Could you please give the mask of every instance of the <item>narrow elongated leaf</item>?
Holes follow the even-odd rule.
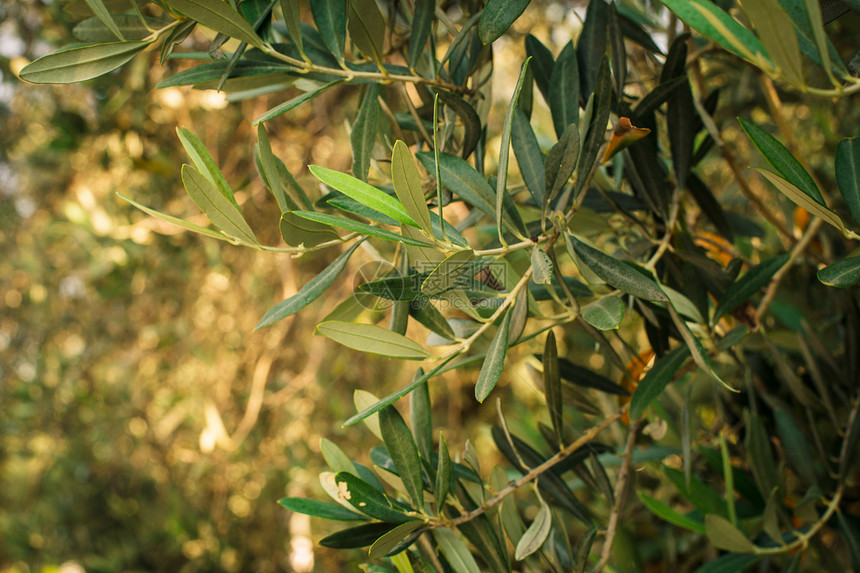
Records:
[[[742,26],[728,14],[708,0],[664,0],[664,4],[690,27],[727,50],[754,63],[758,60],[769,61],[767,54],[760,42],[751,32]]]
[[[786,80],[794,86],[804,86],[800,48],[792,21],[780,5],[779,0],[745,0],[743,8],[757,32],[764,46]]]
[[[216,226],[227,234],[246,244],[255,245],[259,244],[256,239],[253,232],[236,205],[232,203],[198,171],[189,165],[183,165],[182,172],[182,180],[187,192],[194,202],[212,222]]]
[[[299,2],[295,0],[280,0],[280,3],[285,21],[285,25],[289,38],[293,43],[300,54],[304,56],[303,42],[301,26],[301,12]]]
[[[753,554],[731,553],[727,553],[697,569],[695,573],[736,573],[747,570],[752,565],[761,560],[762,556]]]
[[[400,414],[394,406],[389,406],[380,411],[379,415],[380,427],[385,445],[392,459],[405,488],[413,503],[414,507],[420,511],[423,509],[423,482],[421,464],[417,447],[413,439],[411,432]]]
[[[337,196],[326,200],[327,203],[340,209],[383,224],[396,226],[400,224],[398,221],[386,215],[368,207],[349,197],[337,194]]]
[[[468,278],[467,274],[470,269],[474,269],[469,264],[473,257],[473,252],[469,249],[456,252],[445,259],[426,277],[422,283],[420,289],[422,293],[429,295],[437,294],[455,288],[461,284],[461,278]]]
[[[418,227],[418,225],[412,218],[404,207],[397,199],[366,183],[347,174],[318,166],[313,165],[308,167],[314,176],[327,185],[370,208],[389,216],[403,224]]]
[[[331,286],[346,264],[349,258],[361,242],[358,242],[336,258],[326,269],[312,279],[293,296],[283,301],[268,311],[255,328],[256,330],[272,324],[297,312],[315,300],[326,290]]]
[[[195,224],[166,214],[147,207],[119,193],[117,195],[137,208],[146,213],[152,216],[165,221],[182,228],[216,239],[232,242],[234,240],[212,229]]]
[[[560,448],[564,445],[564,423],[562,401],[562,388],[557,346],[554,332],[550,330],[546,339],[543,357],[542,357],[545,400],[555,435],[555,445]]]
[[[488,0],[481,15],[478,30],[479,38],[484,45],[490,44],[503,35],[513,23],[524,11],[530,2],[530,0]]]
[[[161,81],[158,85],[159,89],[178,86],[192,85],[199,89],[215,89],[226,71],[229,76],[223,87],[227,92],[235,82],[240,82],[243,88],[254,78],[266,77],[262,80],[276,82],[271,85],[281,85],[285,82],[290,83],[292,79],[289,74],[294,72],[295,68],[286,64],[276,62],[240,60],[232,65],[228,59],[201,64],[173,75]]]
[[[607,255],[572,236],[571,240],[576,253],[582,262],[592,271],[609,284],[622,291],[642,299],[656,301],[669,302],[668,298],[660,289],[656,282],[616,259]]]
[[[456,94],[440,90],[436,92],[439,96],[440,101],[455,112],[460,119],[464,127],[464,134],[462,146],[461,157],[465,159],[474,151],[483,133],[483,126],[477,113],[471,105],[461,97]]]
[[[448,448],[444,437],[440,432],[439,453],[436,471],[436,477],[434,490],[434,494],[436,498],[437,510],[441,515],[450,487],[452,467]]]
[[[822,17],[821,6],[817,0],[806,0],[805,3],[807,16],[818,53],[820,59],[823,67],[834,85],[840,85],[833,76],[830,63],[830,53],[828,49],[828,42],[827,35],[824,29],[824,25]]]
[[[686,482],[686,477],[682,471],[664,466],[663,470],[666,476],[675,486],[681,495],[692,503],[695,508],[703,514],[713,514],[725,517],[729,516],[727,504],[722,495],[721,495],[705,483],[695,475],[691,475],[689,487]]]
[[[679,189],[685,189],[692,165],[692,159],[698,127],[698,116],[693,101],[693,97],[689,83],[685,81],[668,99],[666,119],[674,170],[677,184]],[[686,58],[686,41],[682,39],[679,45],[677,39],[672,48],[678,46],[682,58]]]
[[[820,203],[793,184],[778,175],[763,169],[755,168],[760,173],[780,191],[796,204],[818,217],[839,230],[847,237],[850,233],[839,216],[832,210]]]
[[[588,556],[591,550],[592,545],[597,533],[597,528],[592,526],[585,532],[577,543],[574,551],[575,559],[575,566],[572,570],[572,573],[585,573],[588,565]]]
[[[821,205],[826,207],[826,203],[813,179],[803,167],[779,141],[764,130],[746,119],[738,118],[741,126],[762,154],[779,174],[789,182],[800,189],[808,196]]]
[[[431,247],[431,244],[363,223],[349,219],[323,213],[304,211],[295,211],[294,214],[305,219],[359,233],[391,241],[400,242],[409,245],[424,247]]]
[[[837,146],[835,157],[835,170],[837,182],[842,196],[850,212],[855,225],[860,226],[860,137],[841,140]]]
[[[641,492],[638,492],[638,496],[645,506],[653,513],[662,519],[672,524],[700,534],[705,534],[706,532],[704,523],[686,515],[680,513],[670,507],[664,503]]]
[[[462,158],[446,153],[440,153],[439,157],[442,182],[445,187],[486,214],[495,219],[495,196],[493,190],[480,173]],[[517,234],[526,235],[526,230],[520,215],[509,195],[506,191],[503,202],[502,222],[508,231]],[[418,152],[416,156],[428,172],[435,173],[435,160],[433,152]]]
[[[414,10],[409,42],[409,65],[410,69],[415,69],[424,53],[424,47],[431,32],[435,14],[436,0],[416,0],[414,6]]]
[[[594,164],[598,161],[601,148],[606,139],[606,129],[611,110],[614,104],[614,98],[612,92],[612,82],[608,58],[604,56],[596,81],[593,94],[594,110],[587,134],[581,148],[580,156],[578,161],[577,174],[572,195],[575,199],[585,187]]]
[[[113,35],[117,40],[124,41],[126,39],[109,11],[102,0],[85,0],[86,3],[94,13],[96,17]]]
[[[378,559],[406,549],[410,543],[406,543],[415,540],[423,532],[427,525],[421,521],[415,520],[401,524],[384,534],[371,545],[368,557]]]
[[[578,124],[579,117],[580,83],[577,57],[573,42],[569,42],[562,50],[553,68],[549,89],[549,105],[556,134],[560,139],[569,124]]]
[[[391,276],[362,284],[358,287],[363,291],[388,300],[401,301],[409,301],[416,300],[422,303],[425,297],[420,288],[426,274],[410,274],[403,276]]]
[[[514,88],[513,96],[509,103],[501,136],[497,183],[496,188],[495,215],[500,239],[504,243],[502,236],[502,215],[504,208],[505,198],[509,196],[506,187],[508,172],[508,164],[510,152],[510,141],[513,117],[530,61],[528,57],[522,64],[517,82]]]
[[[279,500],[278,503],[291,511],[303,514],[330,520],[343,521],[365,521],[367,517],[351,511],[340,505],[333,503],[304,498],[290,497],[286,497]]]
[[[345,346],[364,352],[405,359],[423,359],[429,357],[430,353],[421,346],[406,337],[375,325],[332,321],[320,323],[317,327],[317,332]]]
[[[342,78],[324,85],[312,91],[300,95],[274,107],[258,117],[252,123],[254,126],[272,119],[297,107],[312,99],[324,91],[344,81]]]
[[[609,39],[611,47],[611,57],[613,77],[614,81],[613,85],[617,93],[622,93],[627,77],[627,55],[621,24],[620,17],[615,3],[610,3],[609,10],[609,20],[608,27]]]
[[[607,37],[607,29],[609,18],[609,10],[607,4],[602,0],[593,0],[588,4],[585,20],[576,47],[576,52],[580,77],[580,85],[581,99],[586,102],[593,92],[601,64],[605,56]]]
[[[39,84],[62,84],[82,82],[105,74],[123,65],[148,46],[149,42],[115,42],[74,48],[46,55],[25,66],[20,72],[20,78],[28,82]]]
[[[800,427],[796,424],[790,413],[782,409],[776,409],[774,415],[777,431],[784,445],[785,453],[789,463],[807,485],[817,485],[818,481],[814,469],[815,458],[809,443]]]
[[[543,199],[547,202],[551,202],[556,197],[575,171],[580,153],[580,144],[579,131],[576,124],[569,124],[557,142],[550,150],[546,158],[545,171],[545,185],[547,193]]]
[[[494,388],[500,377],[504,364],[508,343],[508,339],[511,317],[512,314],[509,309],[504,315],[496,333],[489,347],[475,387],[475,393],[476,399],[482,403]]]
[[[524,182],[538,205],[543,205],[546,186],[546,179],[543,155],[538,144],[537,139],[527,117],[521,110],[517,109],[514,114],[512,127],[511,138],[514,151]]]
[[[386,533],[401,524],[399,523],[374,522],[339,531],[320,540],[320,546],[336,549],[348,549],[369,546]]]
[[[630,404],[630,420],[637,419],[644,411],[662,392],[672,380],[675,374],[689,356],[689,349],[685,346],[681,346],[660,358],[639,383],[634,392]]]
[[[733,283],[729,287],[720,299],[715,309],[712,321],[715,325],[723,315],[731,311],[747,300],[767,284],[773,276],[789,260],[789,253],[770,258],[757,265]]]
[[[233,192],[217,165],[200,139],[186,128],[177,128],[177,133],[182,144],[189,156],[196,169],[211,183],[232,203],[238,208]],[[271,155],[271,148],[268,146],[268,154]],[[265,139],[265,143],[268,144],[268,139]]]
[[[603,297],[589,304],[582,308],[582,317],[590,324],[600,330],[610,330],[617,329],[623,320],[625,313],[625,305],[619,296]]]
[[[396,523],[403,523],[414,519],[402,511],[395,501],[372,486],[351,473],[345,472],[338,472],[335,478],[338,488],[340,497],[345,500],[360,512],[378,520]]]
[[[597,374],[586,368],[578,365],[565,358],[559,358],[560,374],[563,379],[579,386],[596,389],[607,393],[625,396],[630,396],[629,392],[619,385],[601,375]],[[542,354],[535,354],[537,360],[542,360]]]
[[[418,386],[410,395],[410,422],[413,436],[421,458],[427,463],[432,459],[433,447],[433,426],[428,384],[424,383]],[[418,368],[412,379],[418,379],[424,375],[423,369]]]
[[[335,240],[340,238],[336,231],[330,226],[303,218],[293,211],[287,211],[282,214],[279,223],[279,228],[282,238],[288,245],[295,246],[303,245],[307,247],[315,246],[327,241]]]
[[[538,246],[534,246],[531,255],[531,263],[533,271],[532,280],[537,284],[550,284],[552,279],[553,269],[552,263],[548,255]]]
[[[860,255],[843,259],[824,268],[818,271],[817,276],[822,283],[831,286],[844,288],[860,283]]]
[[[150,29],[158,29],[168,23],[166,19],[148,17],[144,17],[143,22],[137,14],[113,14],[112,20],[122,35],[122,40],[138,41],[142,40],[151,34]],[[83,21],[76,25],[73,30],[74,36],[83,42],[102,43],[108,43],[116,41],[117,37],[97,16]]]
[[[247,21],[226,2],[222,0],[169,0],[170,6],[183,13],[201,24],[214,30],[258,48],[262,48],[264,43]]]
[[[432,530],[432,534],[435,541],[445,558],[455,573],[480,573],[480,570],[474,558],[466,545],[455,532],[448,528],[437,528]]]
[[[744,415],[746,424],[745,452],[755,483],[763,497],[768,496],[770,491],[777,482],[777,471],[767,431],[758,415],[745,411]]]
[[[705,524],[706,534],[708,538],[714,546],[720,549],[737,553],[754,553],[755,547],[746,535],[724,518],[714,514],[709,514],[705,516]]]
[[[520,561],[539,550],[549,536],[552,523],[552,517],[550,509],[537,490],[536,493],[539,503],[539,507],[538,512],[534,520],[528,527],[516,546],[515,553],[515,560]]]
[[[532,63],[531,68],[533,72],[535,81],[545,100],[548,104],[550,97],[550,91],[551,79],[555,63],[552,52],[545,46],[534,36],[530,34],[525,38],[526,55],[532,58]]]
[[[382,66],[383,46],[385,35],[385,21],[374,0],[347,0],[348,6],[348,19],[347,24],[351,39],[360,50],[367,56],[371,57],[378,65]]]
[[[262,124],[257,125],[258,144],[257,149],[259,161],[258,167],[260,174],[268,188],[273,192],[283,216],[285,212],[297,209],[298,205],[288,196],[283,186],[278,168],[278,159],[274,156],[265,126]],[[292,243],[285,238],[288,244]],[[216,174],[220,176],[220,170]],[[192,161],[196,162],[192,156]],[[200,165],[196,166],[201,169]],[[232,198],[232,191],[230,195]]]
[[[309,3],[311,11],[321,39],[328,49],[341,64],[344,60],[344,49],[346,33],[346,0],[315,0]]]
[[[399,140],[394,143],[391,161],[391,172],[395,193],[408,214],[418,225],[422,230],[428,233],[432,233],[429,210],[426,204],[419,174],[417,170],[413,156],[404,142]]]
[[[350,140],[353,156],[352,172],[355,177],[366,182],[370,166],[371,155],[378,131],[380,108],[378,100],[378,84],[369,84],[365,91],[363,99],[350,135]]]

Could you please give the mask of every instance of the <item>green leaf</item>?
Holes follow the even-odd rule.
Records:
[[[285,27],[290,40],[293,42],[300,55],[304,56],[303,42],[301,24],[301,11],[299,2],[296,0],[280,0],[281,7],[285,22]]]
[[[615,258],[611,257],[575,238],[571,237],[572,244],[577,255],[584,264],[599,277],[615,288],[639,298],[653,301],[668,302],[669,298],[660,289],[656,282],[624,263]]]
[[[365,516],[351,511],[337,504],[304,498],[290,497],[286,497],[279,500],[278,503],[291,511],[303,514],[330,520],[343,521],[362,521],[367,519]]]
[[[700,124],[694,104],[692,92],[689,83],[685,82],[668,98],[666,118],[672,158],[672,162],[677,184],[679,189],[685,189],[692,165],[692,160],[696,136]],[[686,40],[677,40],[682,42],[683,49],[682,54],[686,55]]]
[[[730,312],[746,301],[763,287],[767,285],[775,273],[787,263],[790,255],[786,253],[768,259],[755,266],[729,286],[719,301],[715,309],[712,323],[716,324],[722,316]]]
[[[475,395],[477,400],[482,403],[487,397],[497,384],[503,368],[508,344],[508,338],[511,316],[512,314],[509,309],[505,314],[489,347],[475,387]]]
[[[379,413],[380,427],[385,445],[393,461],[402,482],[416,509],[422,510],[424,506],[423,497],[423,484],[421,464],[418,451],[409,429],[405,422],[393,405],[382,409]]]
[[[336,549],[346,549],[364,547],[371,545],[379,538],[399,525],[401,523],[396,523],[374,522],[339,531],[324,538],[319,541],[320,546]]]
[[[384,19],[375,1],[371,0],[347,0],[348,6],[348,19],[347,24],[351,39],[360,50],[375,61],[377,65],[382,66],[383,56],[383,43],[386,36],[386,28]]]
[[[740,124],[754,144],[773,167],[781,176],[793,185],[797,187],[816,202],[825,207],[827,206],[817,186],[811,176],[803,167],[779,141],[764,130],[751,122],[739,117]]]
[[[411,540],[414,541],[423,531],[428,526],[424,522],[416,520],[401,524],[386,533],[374,542],[371,546],[369,552],[369,558],[376,559],[391,555],[395,552],[404,551],[408,546],[407,541]]]
[[[462,146],[461,157],[465,159],[473,152],[479,141],[483,133],[483,128],[480,118],[475,110],[468,102],[458,95],[450,92],[440,90],[436,92],[442,102],[448,107],[453,110],[460,119],[464,128],[464,134]]]
[[[424,242],[389,231],[350,219],[322,213],[305,211],[295,211],[294,214],[302,218],[366,235],[415,246],[426,247],[433,247],[430,243]]]
[[[585,532],[577,543],[574,551],[575,559],[575,566],[572,570],[572,573],[585,573],[588,563],[588,556],[591,550],[592,545],[597,533],[597,528],[592,526]]]
[[[182,144],[193,164],[195,168],[231,202],[238,209],[238,204],[235,199],[233,192],[217,165],[200,139],[186,128],[177,128],[177,133]],[[271,150],[269,147],[269,152],[271,155]]]
[[[830,55],[827,36],[824,27],[821,12],[822,8],[817,0],[806,0],[805,3],[808,19],[821,63],[832,83],[836,86],[840,85],[833,76],[830,63]]]
[[[753,554],[747,554],[729,553],[723,555],[716,559],[697,569],[695,573],[736,573],[746,570],[762,558],[761,556]]]
[[[777,175],[761,168],[756,168],[763,176],[781,192],[796,204],[818,217],[839,230],[845,235],[849,236],[850,232],[846,227],[841,219],[835,212],[812,198],[806,193],[788,181]]]
[[[662,519],[672,524],[700,534],[706,534],[705,526],[703,522],[682,514],[673,509],[664,503],[641,492],[638,493],[639,498],[646,507],[653,513]]]
[[[509,196],[506,188],[508,172],[508,164],[511,146],[510,142],[513,117],[526,74],[530,60],[528,57],[522,64],[517,82],[511,99],[509,103],[501,135],[500,150],[496,190],[495,213],[495,219],[497,223],[500,240],[504,243],[502,236],[502,215],[505,198]],[[519,238],[525,238],[521,234]]]
[[[337,196],[327,199],[327,203],[340,209],[383,224],[396,226],[401,224],[398,221],[364,205],[353,199],[344,195],[337,194]]]
[[[554,333],[551,329],[546,337],[544,352],[542,357],[545,400],[555,435],[556,446],[562,448],[564,441],[564,422],[562,400],[562,391],[560,369],[556,341]]]
[[[169,0],[170,6],[183,13],[201,24],[214,30],[258,48],[262,49],[264,45],[263,41],[243,17],[227,3],[222,0]]]
[[[621,386],[613,382],[607,378],[592,371],[576,364],[565,358],[559,358],[560,374],[563,379],[579,386],[596,389],[600,391],[623,396],[628,396],[631,394]],[[538,354],[536,356],[539,360],[542,360],[542,355]]]
[[[340,497],[345,500],[360,512],[378,520],[399,523],[401,523],[415,519],[403,512],[395,501],[352,473],[344,472],[338,472],[335,478],[338,488]]]
[[[662,392],[672,380],[675,374],[689,356],[689,349],[685,346],[681,346],[668,353],[658,360],[636,387],[630,402],[630,419],[635,421],[645,410]]]
[[[568,125],[573,124],[578,124],[579,118],[579,74],[576,51],[572,42],[568,42],[562,50],[554,66],[549,87],[549,105],[554,126],[557,137],[561,138]]]
[[[426,204],[419,174],[417,170],[413,156],[404,142],[399,140],[394,143],[391,161],[391,175],[396,195],[412,220],[418,223],[418,227],[428,233],[432,233],[429,210]]]
[[[626,82],[628,70],[627,67],[627,52],[624,43],[624,37],[621,28],[621,21],[615,3],[611,3],[610,6],[608,28],[613,77],[614,81],[613,85],[617,93],[622,93]]]
[[[555,63],[552,52],[545,46],[533,35],[529,34],[525,40],[526,53],[528,57],[531,57],[533,62],[531,66],[534,76],[535,82],[543,95],[545,101],[549,103],[551,79]]]
[[[189,195],[195,203],[214,225],[230,236],[245,244],[252,245],[259,244],[253,232],[236,205],[231,202],[201,173],[189,165],[183,165],[181,173],[184,186]]]
[[[232,242],[233,240],[225,235],[216,231],[160,212],[144,206],[129,198],[119,193],[117,195],[137,208],[146,213],[152,216],[165,221],[182,228],[205,235],[212,238]]]
[[[117,40],[124,41],[126,39],[109,11],[102,0],[85,0],[85,1],[97,18],[113,35]]]
[[[350,140],[353,157],[352,173],[355,177],[363,181],[367,181],[371,158],[371,154],[376,140],[379,123],[380,107],[378,100],[378,84],[369,84],[365,90],[363,99],[350,134]]]
[[[673,12],[688,25],[705,37],[713,41],[725,49],[749,61],[756,63],[760,61],[769,62],[766,52],[758,39],[748,30],[742,26],[728,14],[708,0],[662,0],[663,4]]]
[[[769,435],[762,421],[758,415],[745,410],[744,415],[746,428],[745,447],[746,457],[756,484],[763,497],[767,496],[773,487],[777,485],[777,471],[770,443]]]
[[[265,76],[264,81],[271,79],[279,86],[284,82],[289,83],[293,79],[291,75],[296,69],[291,66],[279,62],[239,60],[232,68],[224,85],[224,91],[228,90],[233,82],[241,82],[243,87],[253,78]],[[231,65],[229,60],[224,60],[201,64],[173,75],[161,81],[158,85],[159,89],[178,86],[192,85],[199,89],[216,89],[220,80]]]
[[[313,165],[308,167],[314,176],[325,184],[370,208],[389,216],[403,224],[418,227],[417,223],[413,220],[403,205],[398,200],[384,192],[350,175],[319,166]]]
[[[579,130],[576,124],[571,123],[566,128],[555,145],[550,150],[546,157],[545,174],[545,186],[548,192],[544,198],[546,202],[552,201],[568,181],[576,168],[580,150]]]
[[[370,407],[380,402],[378,398],[372,393],[360,389],[354,391],[353,400],[357,412],[364,412]],[[367,415],[361,418],[367,428],[380,440],[382,440],[382,436],[379,421],[379,417],[377,413],[384,405],[375,409],[373,413]]]
[[[504,34],[513,23],[524,11],[529,4],[531,0],[488,0],[481,15],[478,30],[479,38],[484,45],[489,45]]]
[[[453,193],[474,206],[495,220],[495,194],[490,186],[477,170],[464,160],[457,156],[445,153],[440,153],[440,171],[443,185]],[[503,202],[502,222],[507,230],[515,234],[526,235],[526,230],[520,215],[509,194],[505,192]],[[418,152],[416,156],[428,172],[435,173],[435,160],[433,152]]]
[[[30,83],[43,84],[62,84],[82,82],[105,74],[123,65],[148,46],[150,42],[114,42],[73,48],[46,55],[25,66],[20,72],[20,78]]]
[[[324,85],[312,91],[307,92],[278,105],[256,118],[251,124],[255,126],[261,123],[268,121],[301,105],[315,97],[324,91],[344,81],[343,79],[339,79]]]
[[[259,123],[257,127],[258,143],[256,150],[257,154],[255,158],[258,162],[257,167],[265,185],[270,189],[278,204],[282,214],[299,208],[297,203],[288,196],[284,188],[280,175],[278,165],[278,159],[274,156],[265,126]],[[282,228],[282,235],[288,244],[292,244],[285,236]]]
[[[410,420],[412,432],[419,453],[425,462],[431,460],[433,449],[433,429],[432,412],[429,393],[429,385],[425,382],[417,387],[410,395]],[[418,368],[412,379],[418,379],[424,375],[423,369]]]
[[[469,249],[456,252],[444,259],[423,281],[420,288],[421,292],[427,295],[433,295],[453,289],[462,284],[461,280],[469,270],[475,268],[468,264],[473,260],[473,252]]]
[[[452,328],[448,321],[434,305],[427,299],[413,301],[410,305],[410,315],[432,332],[452,344],[457,339],[457,335]]]
[[[789,463],[807,485],[817,485],[818,481],[814,470],[815,458],[808,442],[802,430],[798,427],[790,413],[778,407],[774,412],[777,431],[784,445],[784,451]]]
[[[709,514],[705,516],[705,523],[706,535],[714,546],[720,549],[737,553],[753,553],[755,548],[746,535],[724,518],[714,514]]]
[[[434,491],[438,513],[441,514],[449,491],[451,478],[451,463],[449,451],[444,437],[440,432],[439,453],[436,471],[436,477]]]
[[[315,221],[308,220],[299,216],[296,212],[288,211],[282,214],[279,223],[279,229],[283,239],[288,245],[295,246],[303,245],[307,247],[316,246],[324,242],[339,239],[339,235],[331,227]]]
[[[689,485],[686,482],[686,477],[684,473],[664,465],[663,470],[666,476],[675,486],[681,495],[692,503],[697,510],[703,514],[713,514],[725,517],[729,516],[727,505],[722,496],[702,481],[697,477],[691,474]]]
[[[401,301],[413,301],[411,300],[423,301],[425,297],[420,288],[425,274],[412,274],[401,276],[391,276],[359,285],[360,290],[388,300]]]
[[[357,475],[356,467],[347,455],[333,442],[325,438],[320,438],[320,450],[330,470],[336,474],[343,471]]]
[[[142,20],[140,16],[133,14],[112,14],[112,21],[123,36],[122,40],[140,41],[152,34],[150,29],[157,29],[169,23],[166,19],[146,17]],[[97,16],[85,20],[77,24],[72,31],[75,37],[84,42],[99,43],[107,43],[114,42],[118,37]]]
[[[321,38],[324,44],[340,63],[344,63],[344,49],[346,33],[346,0],[315,0],[309,3],[312,14]]]
[[[601,64],[605,58],[608,20],[609,20],[609,12],[607,4],[602,0],[592,0],[588,5],[585,18],[580,35],[577,42],[576,51],[580,75],[581,93],[581,99],[586,102],[593,92]]]
[[[332,285],[345,266],[349,258],[361,242],[358,242],[336,258],[326,269],[312,279],[294,295],[278,304],[268,311],[256,326],[255,331],[272,324],[297,312],[315,300]]]
[[[528,119],[521,109],[517,109],[514,114],[511,135],[511,139],[514,151],[523,180],[535,201],[539,205],[543,205],[546,192],[546,178],[543,155],[540,149],[537,139]]]
[[[853,220],[856,225],[860,226],[860,137],[841,140],[837,146],[835,157],[835,170],[837,182],[842,196],[851,214]]]
[[[590,324],[600,330],[611,330],[616,329],[620,326],[625,314],[625,305],[619,296],[609,296],[600,298],[582,308],[582,317]]]
[[[794,26],[792,21],[780,5],[779,0],[745,0],[743,8],[757,32],[765,48],[788,82],[797,87],[804,86],[801,57],[797,36],[794,32]]]
[[[539,502],[539,507],[538,512],[534,520],[528,527],[516,546],[515,553],[515,560],[520,561],[539,550],[548,537],[551,529],[552,521],[551,510],[537,490],[535,492]]]
[[[343,322],[336,321],[321,322],[317,327],[317,332],[345,346],[364,352],[404,359],[423,359],[429,357],[430,353],[420,345],[402,335],[375,325]]]
[[[531,257],[531,264],[533,271],[532,280],[537,284],[550,284],[552,279],[553,269],[552,263],[548,255],[539,247],[535,245],[532,250]]]
[[[448,563],[455,573],[480,573],[480,570],[474,558],[466,545],[455,532],[448,528],[437,528],[432,530],[432,534],[435,541]]]
[[[606,137],[606,129],[614,99],[612,93],[612,82],[608,58],[604,57],[596,80],[593,97],[595,107],[585,140],[582,144],[577,170],[577,174],[573,191],[573,197],[578,197],[588,181],[593,165],[600,159],[599,155]]]
[[[860,256],[852,256],[839,261],[819,270],[817,276],[822,283],[830,286],[843,288],[855,285],[860,283]]]
[[[409,68],[414,70],[418,64],[422,56],[426,54],[424,48],[432,30],[435,14],[436,0],[416,0],[414,4],[414,9],[409,41]]]

